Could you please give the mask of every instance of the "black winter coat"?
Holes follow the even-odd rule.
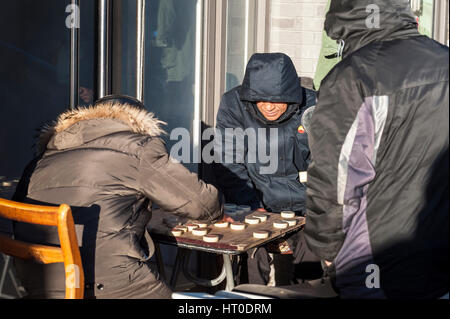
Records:
[[[224,192],[227,202],[245,205],[251,205],[253,209],[263,207],[270,211],[277,212],[285,210],[292,210],[298,212],[304,212],[306,186],[299,181],[299,172],[307,170],[310,155],[309,151],[307,134],[300,128],[303,112],[309,107],[315,105],[316,96],[314,92],[301,87],[299,78],[291,59],[286,55],[279,53],[273,54],[254,54],[248,64],[242,86],[237,87],[224,94],[218,111],[216,128],[221,135],[216,135],[216,160],[215,169],[216,179],[220,189]],[[226,136],[226,129],[254,130],[258,138],[263,137],[262,152],[269,153],[270,143],[276,145],[277,157],[271,159],[274,169],[266,174],[261,168],[269,169],[269,163],[264,163],[263,158],[256,155],[256,161],[250,161],[249,146],[255,147],[255,141],[251,142],[246,138],[244,147],[239,147],[236,140],[232,140]],[[280,102],[289,103],[289,107],[279,120],[272,122],[267,121],[255,106],[258,101]],[[226,162],[226,155],[243,156],[243,161]],[[270,129],[277,129],[277,138],[270,138]],[[258,129],[266,129],[265,135],[258,133]],[[236,136],[242,139],[244,134],[237,132]]]
[[[151,218],[152,204],[178,215],[211,222],[217,220],[222,214],[221,196],[217,189],[199,180],[196,174],[191,173],[182,165],[171,159],[161,138],[160,122],[149,113],[126,105],[106,103],[93,108],[70,111],[61,115],[56,123],[43,134],[40,144],[42,154],[22,179],[14,199],[34,203],[56,204],[65,203],[71,206],[81,253],[87,287],[99,287],[103,290],[95,289],[94,294],[98,297],[105,295],[116,298],[132,297],[137,298],[152,297],[151,291],[157,283],[148,280],[156,277],[146,263],[154,253],[152,242],[144,239],[145,226]],[[48,297],[64,297],[64,268],[62,264],[39,265],[25,263],[17,260],[22,275],[20,279],[31,294]],[[36,243],[59,243],[56,229],[17,223],[14,228],[15,238]],[[128,287],[133,287],[134,291],[126,291]],[[140,280],[148,286],[139,285]],[[121,295],[120,290],[127,294]]]
[[[310,145],[312,162],[308,170],[307,209],[305,237],[312,252],[334,264],[337,285],[343,298],[436,298],[448,293],[449,205],[448,169],[449,157],[449,49],[433,40],[418,33],[416,21],[407,0],[369,0],[349,1],[333,0],[326,21],[326,31],[334,40],[345,40],[343,59],[322,82],[317,105],[311,120]],[[379,14],[379,25],[367,26],[377,21],[372,14]]]

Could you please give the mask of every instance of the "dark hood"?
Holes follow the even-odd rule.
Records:
[[[345,45],[343,51],[343,57],[372,42],[382,40],[390,40],[396,38],[414,35],[418,35],[416,18],[413,14],[408,0],[332,0],[329,11],[326,17],[325,26],[325,30],[331,39],[345,41]],[[370,16],[374,13],[371,9],[374,5],[378,7],[380,15],[379,24],[379,28],[368,28],[366,21],[373,21]]]
[[[239,94],[242,101],[258,102],[262,101],[273,102],[278,102],[301,105],[302,101],[302,95],[299,78],[296,70],[291,60],[287,55],[280,53],[265,53],[261,54],[254,54],[248,63],[244,79]]]

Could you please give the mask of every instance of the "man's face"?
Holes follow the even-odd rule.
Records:
[[[259,102],[258,101],[257,106],[259,110],[267,120],[272,121],[274,121],[278,119],[286,112],[288,105],[287,103],[281,103],[263,102]]]

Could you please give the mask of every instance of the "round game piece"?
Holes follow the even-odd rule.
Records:
[[[281,211],[281,216],[282,218],[291,219],[295,217],[295,212],[289,211],[283,211],[282,213]]]
[[[239,210],[243,210],[245,212],[249,212],[251,211],[251,207],[247,205],[240,205],[236,208]]]
[[[266,222],[267,220],[267,215],[261,214],[256,214],[258,215],[253,215],[252,217],[257,218],[261,221],[259,222]]]
[[[224,209],[227,210],[233,210],[237,208],[237,205],[232,203],[228,203],[224,204]]]
[[[290,227],[293,226],[297,225],[297,220],[295,219],[286,219],[282,221],[287,222]]]
[[[299,172],[299,181],[302,183],[307,183],[307,171],[301,171],[303,172]]]
[[[219,223],[215,223],[214,226],[218,228],[227,228],[229,224],[228,222],[217,222]]]
[[[252,217],[246,217],[245,220],[245,222],[251,225],[254,225],[259,223],[260,221],[260,219]]]
[[[193,235],[198,236],[203,236],[207,235],[208,231],[208,229],[206,228],[197,228],[192,231]]]
[[[198,225],[199,228],[205,228],[209,225],[208,224],[200,222],[196,222],[193,224]]]
[[[232,223],[230,226],[231,229],[234,230],[244,230],[246,226],[246,225],[242,223],[236,222],[237,223]]]
[[[261,239],[265,239],[269,237],[269,232],[267,231],[256,231],[254,232],[253,233],[253,237],[256,238]]]
[[[178,237],[182,235],[183,234],[183,230],[176,228],[175,228],[171,230],[172,235],[176,237]]]
[[[185,226],[187,227],[189,232],[193,231],[194,229],[199,228],[199,226],[195,224],[186,224]]]
[[[188,227],[184,226],[180,226],[182,225],[174,227],[174,229],[178,229],[183,231],[183,233],[187,232],[189,231]]]
[[[282,221],[277,221],[279,222],[274,222],[273,225],[275,228],[280,229],[285,229],[290,225],[286,222]]]
[[[207,235],[203,236],[203,241],[211,243],[214,243],[219,241],[219,236],[217,235]]]

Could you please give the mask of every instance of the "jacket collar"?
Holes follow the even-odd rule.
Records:
[[[120,131],[128,131],[142,135],[155,136],[159,136],[165,133],[161,126],[167,124],[155,118],[154,114],[127,104],[123,104],[107,102],[108,103],[99,104],[94,107],[79,107],[73,110],[69,110],[59,115],[56,121],[42,129],[37,145],[37,152],[39,156],[46,150],[48,145],[58,149],[70,147],[88,141],[86,140]],[[85,132],[89,129],[89,133]]]

